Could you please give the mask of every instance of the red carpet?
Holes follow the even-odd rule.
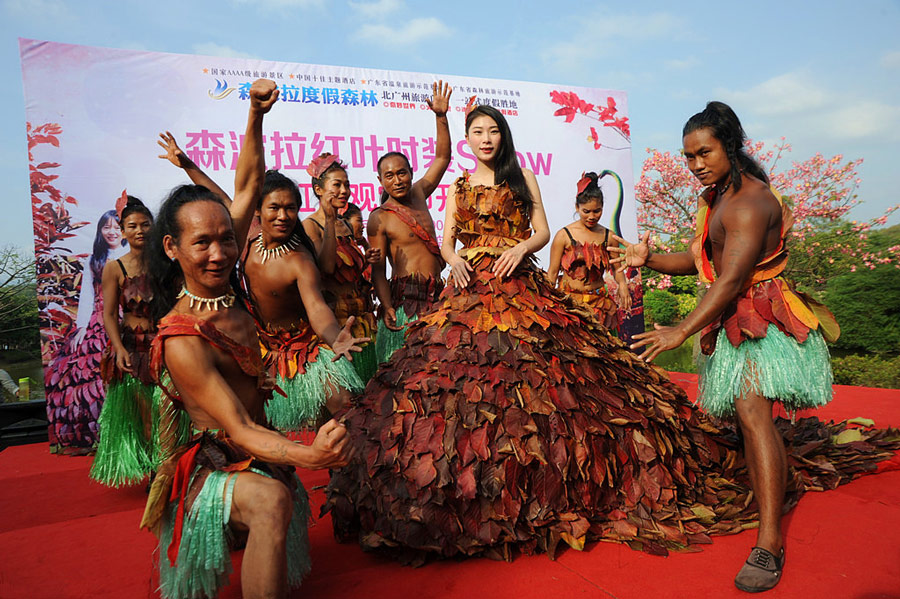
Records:
[[[91,458],[50,456],[45,444],[9,448],[0,453],[0,599],[156,598],[152,564],[155,541],[151,534],[137,529],[145,497],[143,489],[109,490],[87,479]],[[645,555],[616,544],[597,543],[581,553],[567,549],[555,563],[543,556],[520,557],[510,564],[482,559],[440,561],[415,570],[361,551],[356,545],[336,545],[328,518],[312,527],[313,572],[294,597],[325,598],[489,597],[493,599],[542,597],[690,598],[747,597],[733,587],[732,579],[756,538],[752,530],[732,537],[718,537],[700,553],[673,554],[666,558]],[[808,493],[785,519],[787,566],[781,584],[765,597],[804,598],[900,598],[900,470],[863,478],[829,493]],[[900,391],[837,386],[835,402],[818,412],[819,417],[841,419],[862,416],[873,418],[878,426],[900,425]],[[312,488],[327,483],[326,472],[303,474],[317,514],[324,492]],[[695,395],[696,377],[676,373],[672,377]],[[233,583],[220,597],[240,597],[238,574],[232,576]],[[235,554],[235,568],[239,568],[240,554]]]

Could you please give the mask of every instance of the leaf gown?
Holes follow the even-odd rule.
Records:
[[[618,540],[654,554],[709,541],[709,535],[739,532],[758,517],[736,435],[712,423],[660,369],[642,362],[598,323],[592,312],[571,302],[547,283],[544,273],[528,262],[503,280],[490,273],[498,254],[530,236],[529,217],[507,186],[471,186],[465,176],[456,181],[456,237],[464,244],[460,253],[475,269],[467,288],[446,287],[434,309],[410,326],[406,344],[383,365],[344,417],[357,455],[350,465],[333,473],[324,512],[331,512],[338,540],[358,539],[364,549],[389,548],[403,560],[417,562],[426,556],[480,555],[509,560],[516,551],[555,553],[560,541],[579,550],[593,539]],[[789,429],[792,465],[788,505],[793,505],[806,487],[829,488],[876,467],[875,461],[892,457],[899,431],[866,431],[852,448],[832,445],[831,439],[844,425],[825,426],[813,418]]]

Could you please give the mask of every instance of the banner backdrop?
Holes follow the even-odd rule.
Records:
[[[360,206],[365,219],[380,201],[375,162],[386,151],[406,153],[417,177],[431,164],[435,149],[435,120],[425,101],[438,78],[453,87],[449,117],[453,152],[451,165],[430,203],[439,239],[443,234],[443,212],[450,183],[477,163],[464,138],[464,107],[469,97],[498,108],[509,120],[521,164],[537,175],[552,234],[573,220],[575,186],[583,171],[611,170],[615,175],[601,179],[605,197],[604,225],[633,239],[637,235],[627,98],[622,91],[448,75],[109,49],[20,39],[27,116],[43,346],[48,398],[54,388],[83,385],[90,396],[102,398],[102,387],[83,352],[98,353],[105,344],[95,277],[98,265],[127,251],[108,216],[124,189],[154,209],[171,188],[187,180],[183,172],[159,157],[158,133],[171,130],[183,150],[230,194],[247,115],[249,86],[259,76],[275,80],[280,90],[280,100],[264,120],[266,164],[297,180],[305,199],[300,218],[317,208],[305,167],[319,152],[337,153],[348,166],[353,202]],[[78,369],[77,380],[64,381],[63,366]],[[549,257],[549,245],[537,255],[545,267]]]

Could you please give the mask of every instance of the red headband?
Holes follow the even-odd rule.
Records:
[[[346,167],[341,161],[338,155],[327,153],[322,153],[312,160],[307,167],[307,173],[311,175],[314,179],[319,179],[330,167],[336,163],[342,168],[346,169]]]
[[[583,172],[581,177],[577,183],[577,195],[582,194],[588,187],[592,180],[588,175]]]
[[[123,190],[121,195],[116,202],[115,206],[115,210],[117,214],[117,220],[121,221],[123,211],[126,206],[128,201],[127,190]]]

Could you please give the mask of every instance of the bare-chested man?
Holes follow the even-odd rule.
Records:
[[[379,260],[373,264],[372,275],[375,291],[381,305],[381,316],[376,337],[376,351],[379,362],[387,361],[404,342],[406,325],[428,311],[439,296],[443,288],[440,274],[444,264],[436,238],[434,223],[427,205],[427,199],[437,188],[451,160],[451,145],[448,121],[446,116],[452,91],[448,84],[438,81],[433,84],[433,98],[427,102],[436,117],[436,144],[434,160],[422,178],[414,183],[412,169],[408,158],[402,153],[392,152],[380,157],[378,164],[378,178],[383,188],[382,205],[370,215],[367,230],[371,247],[380,250]],[[390,260],[392,272],[390,282],[386,277],[385,257]]]
[[[735,416],[742,432],[751,485],[759,505],[760,521],[756,545],[734,581],[737,587],[750,593],[771,589],[779,582],[784,562],[783,540],[780,525],[788,471],[784,443],[772,420],[772,407],[777,400],[790,410],[821,406],[830,400],[832,378],[828,353],[823,334],[833,338],[837,327],[828,311],[797,294],[780,275],[787,263],[785,240],[792,221],[789,211],[769,188],[767,174],[744,151],[745,134],[736,115],[726,104],[711,101],[704,111],[690,118],[683,130],[683,150],[689,169],[707,189],[699,200],[697,232],[690,251],[668,254],[650,252],[647,234],[635,245],[613,236],[625,249],[611,248],[623,266],[645,266],[670,275],[697,274],[711,286],[694,311],[677,325],[635,335],[632,349],[644,347],[641,357],[652,361],[660,352],[680,346],[689,336],[703,329],[701,340],[704,353],[712,353],[701,372],[700,403],[710,413],[719,417]]]
[[[267,404],[266,411],[271,423],[282,430],[297,430],[319,415],[324,406],[329,413],[335,413],[347,402],[350,393],[362,390],[363,384],[347,357],[369,339],[353,337],[350,332],[355,320],[350,318],[342,329],[323,297],[313,246],[298,218],[302,198],[296,183],[276,171],[265,172],[262,139],[262,118],[277,99],[278,92],[275,82],[258,79],[249,90],[251,103],[246,134],[236,173],[235,198],[231,211],[239,242],[245,239],[254,215],[259,219],[261,234],[248,244],[243,265],[244,275],[263,346],[265,360],[286,396],[275,395]]]
[[[157,533],[160,539],[160,585],[163,598],[214,596],[227,581],[231,565],[229,542],[234,537],[246,539],[241,578],[243,597],[286,597],[288,587],[296,588],[309,568],[307,529],[309,506],[306,494],[292,468],[335,468],[348,462],[346,429],[332,419],[321,427],[310,446],[294,443],[267,426],[263,405],[274,387],[262,362],[255,322],[242,303],[235,265],[240,252],[228,210],[219,198],[203,186],[187,185],[176,188],[161,207],[148,245],[148,269],[154,289],[153,312],[159,330],[151,352],[151,370],[167,396],[189,415],[193,432],[192,440],[177,447],[160,467],[152,486],[142,524]]]

